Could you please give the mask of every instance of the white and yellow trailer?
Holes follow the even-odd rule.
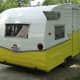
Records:
[[[72,56],[73,57],[77,55],[80,51],[80,10],[78,6],[76,5],[68,4],[64,4],[62,5],[54,5],[48,6],[30,7],[14,8],[3,11],[0,15],[0,62],[2,63],[6,63],[13,64],[26,67],[35,68],[42,70],[47,71],[47,72],[51,70],[57,66],[63,63],[65,59],[66,59]]]

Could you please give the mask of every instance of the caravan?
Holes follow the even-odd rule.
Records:
[[[3,11],[0,15],[0,61],[1,63],[5,63],[17,65],[25,67],[36,68],[42,70],[47,71],[47,72],[51,70],[57,66],[61,64],[66,60],[77,55],[80,51],[80,15],[80,11],[79,6],[71,4],[61,4],[57,5],[44,6],[34,7],[28,7],[14,8]]]

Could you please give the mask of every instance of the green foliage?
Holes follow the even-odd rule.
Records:
[[[0,12],[1,12],[6,9],[18,7],[18,1],[16,0],[4,0],[6,1],[0,0]],[[25,6],[27,6],[27,3],[30,1],[28,0],[24,0]]]
[[[1,12],[6,9],[17,7],[18,7],[18,2],[17,1],[19,0],[0,0],[0,12]],[[43,5],[47,5],[54,4],[62,3],[64,3],[62,2],[66,0],[45,0],[43,4]],[[71,0],[71,2],[76,4],[80,4],[80,0]],[[28,4],[30,0],[24,0],[25,5],[23,6],[28,6]]]
[[[24,3],[27,4],[28,4],[30,0],[24,0]]]
[[[13,7],[17,7],[17,5],[16,0],[6,0],[6,1],[1,3],[0,6],[0,12],[6,9],[13,8]]]
[[[57,0],[45,0],[44,3],[44,5],[52,4],[56,4],[57,2]]]
[[[80,0],[72,0],[71,2],[76,4],[80,4]]]
[[[56,4],[61,3],[65,3],[63,2],[67,0],[45,0],[43,4],[45,5]],[[74,4],[80,4],[80,0],[72,0],[70,1]]]
[[[63,0],[45,0],[43,4],[45,5],[54,4],[63,3]]]

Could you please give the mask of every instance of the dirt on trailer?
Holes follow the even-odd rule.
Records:
[[[78,55],[78,56],[74,58],[74,59],[64,66],[62,65],[59,66],[48,73],[42,72],[43,71],[33,70],[28,68],[14,67],[0,64],[0,80],[73,80],[73,78],[77,77],[75,76],[80,76],[80,55]]]

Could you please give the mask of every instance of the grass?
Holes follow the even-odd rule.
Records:
[[[72,80],[80,80],[80,75],[78,76],[77,76]]]

